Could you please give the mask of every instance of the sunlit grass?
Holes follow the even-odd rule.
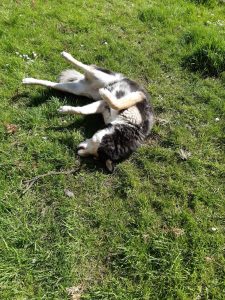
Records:
[[[80,293],[82,299],[224,299],[224,184],[223,180],[224,164],[224,65],[224,19],[225,7],[222,1],[102,1],[0,1],[0,35],[1,39],[0,76],[1,141],[0,154],[0,234],[0,299],[67,299],[72,292],[76,298]],[[85,104],[88,100],[51,91],[47,91],[40,87],[25,87],[21,85],[22,78],[26,76],[54,80],[62,70],[71,67],[59,56],[62,49],[70,52],[80,60],[121,72],[143,84],[151,95],[157,121],[150,137],[143,146],[127,160],[118,165],[113,174],[108,175],[99,163],[91,159],[81,161],[76,153],[76,146],[103,125],[100,117],[62,116],[57,114],[57,108],[64,103],[79,105]],[[69,170],[79,166],[78,171],[70,175],[47,176],[38,180],[24,195],[26,180],[47,172]],[[75,197],[67,197],[65,189],[71,191]]]

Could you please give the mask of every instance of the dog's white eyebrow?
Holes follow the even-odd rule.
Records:
[[[116,110],[120,110],[127,109],[132,106],[142,101],[146,98],[145,94],[141,91],[139,91],[133,92],[119,99],[118,99],[108,90],[104,88],[102,89],[100,89],[99,92],[102,98],[108,103],[110,107]]]

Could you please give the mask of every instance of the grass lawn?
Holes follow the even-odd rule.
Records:
[[[1,139],[0,154],[0,300],[51,299],[117,299],[121,300],[188,299],[225,299],[225,268],[224,247],[225,237],[224,166],[225,58],[225,1],[203,0],[166,0],[142,1],[113,0],[83,1],[1,0],[0,5],[0,135]],[[76,152],[76,146],[103,125],[99,116],[61,116],[55,111],[62,104],[83,105],[89,100],[36,87],[26,87],[21,84],[22,77],[31,77],[54,80],[62,70],[71,67],[59,54],[64,50],[71,53],[81,61],[95,64],[123,73],[144,85],[151,95],[156,117],[156,121],[150,137],[143,146],[127,160],[117,165],[114,174],[107,174],[102,166],[92,159],[80,160]],[[74,168],[74,174],[55,174],[40,178],[27,190],[26,180],[50,172],[65,172]]]

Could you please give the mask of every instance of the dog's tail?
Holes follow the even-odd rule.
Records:
[[[59,79],[59,81],[60,83],[73,82],[77,80],[83,79],[84,77],[84,75],[80,73],[79,72],[74,70],[68,69],[69,70],[65,70],[60,74]]]

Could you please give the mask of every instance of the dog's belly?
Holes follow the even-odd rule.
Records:
[[[101,98],[99,93],[98,90],[94,90],[90,89],[90,90],[85,91],[79,94],[82,96],[92,99],[96,101],[100,99]]]

